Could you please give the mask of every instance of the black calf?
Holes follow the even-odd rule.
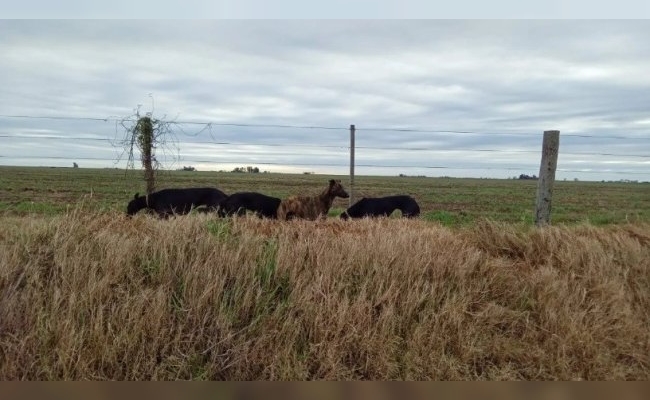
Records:
[[[206,206],[209,211],[217,211],[221,201],[228,196],[217,188],[205,188],[180,188],[164,189],[153,193],[147,196],[140,196],[136,193],[133,200],[128,203],[127,210],[127,215],[133,215],[142,209],[149,209],[154,211],[161,217],[167,217],[171,214],[187,214],[194,208],[201,206]]]
[[[220,205],[219,213],[221,216],[237,214],[238,215],[245,215],[246,210],[254,211],[259,217],[265,217],[274,219],[277,218],[277,210],[280,203],[281,199],[254,192],[242,192],[238,193],[235,193],[227,197]]]
[[[349,208],[340,215],[341,219],[355,218],[372,217],[389,216],[394,210],[398,209],[402,212],[402,216],[409,218],[417,217],[420,213],[420,209],[415,199],[407,195],[398,195],[376,198],[363,198]]]

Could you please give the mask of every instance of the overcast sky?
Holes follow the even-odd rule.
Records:
[[[650,20],[203,20],[0,20],[0,141],[0,164],[70,166],[74,160],[82,167],[124,167],[116,141],[124,137],[124,130],[114,120],[130,116],[138,105],[156,118],[174,121],[169,145],[157,155],[168,169],[191,165],[201,170],[229,170],[236,166],[258,166],[261,170],[347,174],[349,170],[349,125],[356,124],[356,174],[503,177],[539,173],[543,130],[561,130],[557,179],[650,181]],[[14,116],[53,117],[65,119],[18,118]],[[212,125],[188,124],[183,122],[204,122]]]

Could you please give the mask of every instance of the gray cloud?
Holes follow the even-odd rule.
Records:
[[[620,0],[615,3],[604,0],[551,0],[541,3],[532,3],[515,0],[494,0],[487,2],[476,0],[459,0],[443,3],[420,0],[334,0],[324,1],[278,0],[271,2],[263,0],[221,0],[217,1],[195,0],[143,0],[136,2],[122,0],[100,3],[81,0],[60,0],[55,3],[43,0],[25,0],[8,4],[3,9],[4,18],[262,18],[343,18],[347,19],[370,18],[470,18],[645,18],[650,12],[649,5],[633,0]]]
[[[558,178],[650,180],[650,157],[650,147],[650,95],[650,48],[646,44],[650,28],[649,21],[473,21],[469,20],[285,21],[7,21],[0,21],[2,90],[0,94],[4,115],[118,118],[129,116],[140,103],[142,112],[153,110],[157,118],[215,123],[209,127],[190,124],[175,125],[180,161],[168,154],[169,165],[196,163],[202,169],[223,169],[227,165],[267,164],[269,170],[302,170],[346,174],[348,167],[348,125],[357,125],[357,155],[358,173],[509,177],[520,173],[537,174],[542,130],[562,130]],[[2,138],[0,164],[69,165],[75,158],[86,159],[82,166],[114,166],[116,149],[110,143],[122,134],[115,121],[0,118],[0,136],[44,135],[78,138],[74,140]],[[286,125],[335,127],[340,129],[291,128]],[[367,128],[406,129],[382,131]],[[79,137],[99,139],[83,141]]]

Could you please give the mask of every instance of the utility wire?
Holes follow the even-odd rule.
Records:
[[[487,135],[494,136],[498,135],[515,136],[540,137],[540,133],[514,132],[486,132],[470,130],[444,130],[428,129],[406,128],[356,127],[356,132],[364,131],[371,132],[376,132],[380,131],[393,132],[435,133],[440,134],[446,133],[463,134]],[[248,127],[267,128],[308,129],[335,130],[348,131],[349,127],[324,126],[277,124],[228,123],[203,121],[161,120],[161,122],[168,123],[202,125],[207,127],[212,126]],[[110,122],[135,121],[134,119],[109,117],[105,118],[64,116],[44,116],[22,115],[14,115],[0,114],[0,118],[42,119],[63,120],[84,120]],[[562,134],[562,137],[597,138],[610,139],[628,139],[632,140],[641,139],[647,140],[647,137],[635,137],[616,135],[571,134]],[[648,130],[644,128],[625,128],[628,130]]]
[[[458,151],[461,152],[481,152],[504,153],[527,153],[538,154],[539,150],[513,150],[491,149],[446,149],[427,147],[393,147],[371,146],[355,146],[355,149],[382,150],[389,151],[419,151],[442,152]],[[196,144],[208,144],[230,146],[282,147],[317,148],[345,149],[349,149],[349,146],[343,145],[292,144],[269,143],[224,142],[214,141],[195,141],[183,143]],[[116,142],[114,140],[106,138],[80,137],[71,137],[36,135],[0,135],[0,138],[26,139],[66,140],[80,141],[80,140]],[[613,156],[622,157],[645,158],[650,158],[650,154],[632,154],[585,152],[561,152],[561,155]]]
[[[397,165],[375,164],[361,163],[354,166],[356,167],[379,168],[410,169],[431,169],[454,170],[495,170],[518,171],[530,169],[530,166],[514,167],[477,167],[414,165]],[[200,163],[223,164],[242,164],[271,165],[290,166],[349,167],[349,164],[337,163],[306,163],[284,162],[262,162],[246,160],[207,160],[197,159],[187,160],[181,160]],[[114,161],[114,159],[103,157],[84,157],[50,156],[45,157],[35,156],[24,156],[22,157],[9,157],[19,159],[46,159],[69,160],[85,160]],[[640,175],[648,175],[648,172],[628,171],[590,170],[578,170],[557,168],[557,170],[563,172],[590,173],[601,173]],[[0,154],[0,158],[8,158],[8,157]]]

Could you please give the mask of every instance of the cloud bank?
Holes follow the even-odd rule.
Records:
[[[346,174],[349,169],[349,125],[355,124],[357,174],[499,177],[538,173],[543,130],[561,130],[558,179],[650,180],[650,48],[646,43],[650,33],[650,21],[504,20],[408,20],[352,21],[348,20],[66,21],[4,20],[0,22],[2,102],[0,163],[7,165],[70,165],[76,160],[81,166],[122,167],[114,141],[124,135],[114,120],[129,116],[139,104],[142,112],[153,111],[154,117],[180,122],[173,127],[177,145],[160,159],[169,168],[195,164],[200,169],[224,169],[235,166],[258,165],[265,170]]]

